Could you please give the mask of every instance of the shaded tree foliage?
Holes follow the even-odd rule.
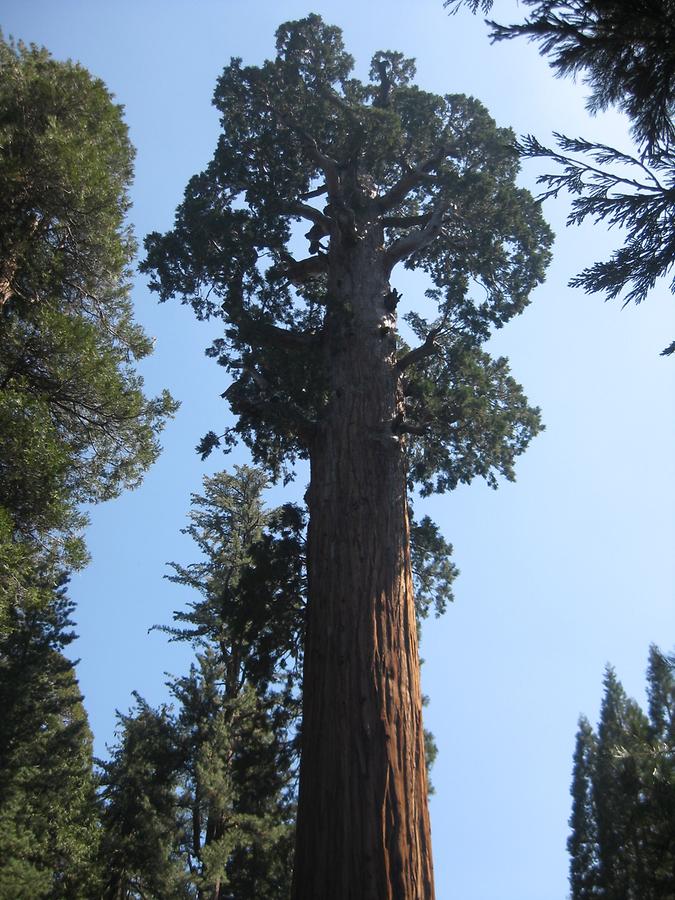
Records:
[[[120,718],[120,737],[104,770],[103,858],[108,860],[106,897],[196,897],[217,900],[280,900],[289,896],[297,770],[298,668],[302,650],[303,610],[306,592],[304,570],[304,515],[292,505],[266,511],[261,500],[268,477],[256,470],[240,466],[234,475],[223,473],[204,479],[204,494],[193,496],[190,523],[183,531],[194,539],[202,559],[186,566],[174,564],[170,580],[199,592],[199,598],[174,615],[175,626],[161,628],[174,640],[188,641],[196,650],[196,660],[187,675],[168,681],[176,708],[154,711],[138,697],[135,711]]]
[[[102,818],[101,861],[103,872],[102,897],[106,900],[130,900],[134,898],[165,898],[173,900],[190,896],[186,888],[186,879],[177,851],[181,830],[177,793],[180,759],[173,721],[168,709],[153,710],[140,696],[136,695],[136,706],[128,715],[118,714],[117,740],[111,751],[109,760],[101,764],[102,799],[103,803]]]
[[[530,134],[517,145],[524,157],[551,159],[560,165],[558,172],[538,178],[546,189],[541,198],[556,196],[563,188],[574,197],[568,224],[578,224],[587,219],[624,229],[625,242],[608,260],[594,263],[570,281],[588,293],[602,292],[609,299],[622,296],[624,303],[643,301],[658,279],[669,274],[675,260],[675,230],[673,226],[673,191],[675,184],[674,128],[672,115],[675,92],[675,10],[669,0],[627,3],[616,0],[523,0],[532,11],[522,23],[507,25],[489,22],[493,42],[523,36],[536,42],[558,76],[580,76],[590,90],[587,107],[592,114],[613,106],[627,115],[637,150],[633,155],[603,144],[555,134],[558,149],[550,149]],[[455,11],[463,4],[486,13],[492,8],[492,0],[446,0],[445,6]],[[663,355],[675,353],[675,341],[663,351]],[[675,278],[669,286],[675,292]]]
[[[184,752],[181,804],[190,811],[186,825],[184,851],[202,897],[238,900],[253,896],[278,900],[289,896],[297,770],[297,746],[294,735],[297,727],[306,591],[305,568],[305,516],[299,508],[289,504],[270,510],[263,507],[262,494],[269,480],[260,470],[239,466],[233,474],[222,473],[204,480],[204,495],[193,495],[190,522],[184,532],[192,537],[203,556],[202,561],[183,566],[173,563],[172,581],[198,590],[201,598],[173,616],[177,626],[163,629],[175,640],[189,641],[197,651],[197,663],[186,678],[173,680],[171,689],[179,704],[177,724]]]
[[[605,678],[605,688],[597,734],[582,717],[577,736],[572,787],[573,803],[568,844],[570,856],[570,883],[572,900],[607,897],[616,900],[665,900],[673,895],[675,884],[675,840],[673,826],[675,819],[675,682],[672,666],[655,646],[650,649],[648,673],[649,714],[645,715],[637,704],[627,696],[612,669],[608,669]]]
[[[78,567],[85,555],[79,533],[85,520],[79,504],[114,498],[123,488],[135,486],[158,453],[157,435],[176,406],[167,393],[149,400],[133,364],[151,353],[152,342],[134,321],[129,294],[129,269],[136,248],[125,222],[133,156],[121,110],[101,83],[76,64],[55,62],[45,50],[0,40],[0,422],[0,606],[23,602],[31,592],[29,575],[37,556],[59,559],[68,568]]]
[[[147,237],[144,267],[162,301],[177,295],[201,317],[221,317],[225,331],[208,352],[233,375],[225,396],[237,419],[230,430],[205,437],[201,452],[242,439],[273,476],[292,473],[295,459],[309,457],[308,606],[304,660],[302,744],[294,896],[333,898],[371,894],[409,898],[433,895],[406,484],[443,492],[480,474],[494,484],[498,475],[513,477],[513,461],[540,427],[538,411],[530,408],[503,360],[491,360],[479,345],[525,307],[534,286],[542,279],[551,236],[531,195],[515,186],[518,165],[511,132],[497,127],[479,102],[459,95],[434,96],[413,85],[414,63],[396,52],[377,52],[366,83],[351,77],[353,61],[342,45],[341,32],[313,15],[277,29],[277,56],[257,68],[234,58],[219,80],[214,97],[224,127],[211,164],[190,181],[171,232]],[[408,349],[398,333],[397,306],[401,298],[389,278],[399,262],[428,275],[427,309],[409,318],[419,346]],[[309,255],[300,258],[303,231]]]
[[[0,706],[3,715],[0,730],[0,896],[17,900],[88,900],[97,893],[98,808],[92,758],[92,741],[73,664],[62,652],[73,639],[71,616],[73,605],[67,597],[65,580],[45,580],[40,589],[51,594],[50,602],[39,609],[12,609],[8,632],[0,641]]]

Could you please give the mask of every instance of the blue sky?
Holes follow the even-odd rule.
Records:
[[[675,337],[674,305],[666,283],[659,285],[641,308],[621,307],[567,288],[568,278],[618,245],[621,236],[593,226],[566,230],[567,202],[562,200],[544,206],[557,237],[547,283],[536,291],[530,308],[492,341],[491,351],[509,356],[514,373],[543,414],[547,429],[518,462],[518,481],[493,491],[478,483],[415,506],[433,516],[453,543],[460,572],[455,602],[443,619],[426,624],[422,643],[424,691],[432,698],[425,717],[439,744],[431,809],[438,898],[465,900],[562,900],[567,894],[566,840],[572,751],[578,715],[597,717],[604,665],[612,661],[628,692],[642,700],[648,643],[673,649],[675,430],[673,424],[675,363],[658,355]],[[217,76],[232,55],[254,64],[273,54],[273,34],[279,22],[315,11],[342,29],[362,75],[374,50],[394,48],[418,59],[418,83],[429,91],[470,93],[482,100],[499,123],[548,141],[552,129],[627,146],[625,123],[613,112],[590,120],[583,111],[583,87],[554,79],[534,47],[521,41],[490,46],[482,20],[464,12],[449,18],[440,0],[335,2],[120,0],[110,4],[88,0],[3,0],[0,21],[5,34],[47,46],[56,58],[74,58],[104,80],[124,106],[137,156],[131,221],[138,237],[169,227],[187,179],[208,162],[219,130],[210,100]],[[115,709],[126,710],[136,689],[154,704],[165,700],[164,672],[181,673],[189,655],[149,627],[166,622],[190,595],[162,579],[168,560],[190,562],[195,551],[179,530],[203,475],[245,459],[242,453],[201,463],[193,450],[202,433],[225,422],[224,373],[202,354],[216,330],[173,302],[159,307],[140,277],[133,292],[139,319],[157,340],[156,354],[142,369],[150,393],[167,386],[183,405],[163,436],[164,453],[139,490],[93,510],[89,538],[93,563],[73,580],[72,593],[78,604],[80,679],[100,756],[113,735]],[[411,303],[423,302],[424,285],[408,276],[397,282]],[[500,0],[494,14],[504,20],[521,15],[516,5]],[[527,164],[521,182],[532,187],[537,169]],[[293,491],[302,495],[302,475]]]

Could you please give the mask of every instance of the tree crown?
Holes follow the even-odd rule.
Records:
[[[243,437],[258,460],[278,470],[282,462],[307,453],[313,432],[331,402],[326,369],[325,339],[329,329],[349,331],[350,307],[336,273],[346,256],[367,253],[387,278],[398,262],[425,273],[431,282],[428,320],[418,316],[419,331],[431,336],[427,352],[417,355],[415,369],[425,372],[424,359],[435,356],[445,375],[443,392],[474,391],[487,411],[509,393],[518,412],[499,424],[490,418],[494,446],[467,456],[448,433],[443,418],[431,414],[410,443],[421,445],[414,475],[428,489],[442,489],[493,470],[511,476],[510,461],[522,448],[520,439],[510,440],[511,425],[530,436],[539,428],[536,410],[520,419],[525,403],[516,384],[498,376],[475,351],[480,343],[526,306],[531,289],[542,279],[551,236],[531,195],[514,185],[518,167],[511,131],[497,127],[479,101],[459,95],[437,96],[412,85],[414,62],[390,51],[375,54],[367,83],[351,77],[352,58],[343,48],[341,32],[314,15],[278,28],[276,58],[254,67],[233,59],[220,78],[213,98],[224,127],[211,164],[189,183],[172,232],[148,236],[143,266],[162,301],[178,294],[200,317],[221,316],[226,323],[225,335],[208,352],[236,376],[225,395],[240,419],[225,440]],[[399,366],[411,384],[416,377],[391,315],[382,329],[398,340]],[[298,222],[306,223],[310,256],[297,260],[293,253],[302,245]],[[434,435],[445,451],[426,453],[422,430]],[[200,447],[207,453],[220,439],[213,433]],[[386,299],[393,311],[400,296],[392,290]],[[427,377],[427,395],[436,376]]]

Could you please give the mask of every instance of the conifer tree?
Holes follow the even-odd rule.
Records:
[[[567,848],[570,855],[570,887],[573,900],[588,900],[597,896],[598,876],[598,853],[597,820],[593,790],[594,771],[597,741],[588,720],[583,717],[579,721],[574,758],[573,777],[571,790],[573,801],[570,822],[571,832],[567,842]]]
[[[558,76],[580,76],[590,89],[587,107],[592,114],[613,106],[627,115],[637,150],[631,155],[602,143],[555,134],[558,150],[550,149],[530,134],[517,146],[525,157],[545,157],[559,164],[558,172],[538,178],[545,188],[542,199],[567,191],[574,197],[567,224],[579,224],[587,218],[626,230],[624,244],[607,260],[593,264],[571,280],[570,285],[583,288],[587,293],[603,292],[609,300],[621,296],[624,304],[643,301],[660,277],[668,275],[675,261],[675,236],[672,187],[675,177],[673,105],[675,101],[675,10],[670,0],[628,3],[617,0],[523,0],[532,11],[523,22],[509,25],[489,22],[493,42],[523,36],[537,43]],[[456,11],[461,4],[488,13],[494,0],[446,0],[444,5]],[[663,351],[663,355],[675,353],[675,341]],[[675,278],[669,287],[675,292]]]
[[[668,900],[675,890],[675,812],[674,743],[675,683],[672,667],[656,647],[651,647],[648,673],[649,719],[626,694],[611,668],[607,670],[597,737],[586,720],[582,718],[577,739],[572,786],[573,803],[568,848],[570,855],[570,883],[572,900],[603,898],[610,900]]]
[[[289,896],[297,770],[298,666],[301,653],[305,591],[304,562],[304,516],[292,505],[266,511],[261,498],[268,478],[258,470],[240,466],[234,474],[221,473],[204,480],[204,494],[193,496],[190,521],[184,532],[193,538],[202,558],[186,566],[174,564],[170,580],[198,591],[198,598],[174,615],[175,626],[160,628],[173,639],[189,642],[196,649],[196,660],[187,675],[168,681],[176,709],[155,711],[138,698],[136,710],[120,719],[120,739],[103,771],[105,805],[103,852],[110,878],[105,896],[116,899],[139,894],[157,899],[192,896],[210,900],[280,900]]]
[[[90,900],[97,892],[96,854],[99,835],[98,812],[92,757],[92,740],[76,678],[74,665],[62,652],[73,639],[70,617],[72,605],[66,594],[66,579],[50,580],[45,575],[39,591],[51,594],[50,602],[40,609],[12,609],[10,628],[0,642],[0,707],[3,716],[0,731],[0,897],[16,900]]]
[[[187,676],[173,681],[170,688],[179,705],[175,725],[182,752],[179,806],[184,812],[184,825],[180,850],[181,861],[188,863],[190,884],[196,886],[199,898],[218,900],[245,900],[250,897],[272,900],[288,898],[290,887],[294,806],[292,793],[294,753],[287,731],[287,711],[275,697],[264,693],[248,682],[233,688],[219,653],[212,650],[198,655],[198,661]]]
[[[639,748],[644,746],[647,736],[647,721],[635,702],[628,699],[613,670],[609,667],[605,676],[605,692],[601,706],[593,787],[598,837],[598,861],[600,881],[606,896],[612,898],[638,898],[637,887],[646,881],[639,818],[641,784]]]
[[[100,863],[103,874],[102,900],[135,900],[140,897],[158,900],[180,900],[191,896],[178,851],[182,824],[177,795],[181,757],[178,748],[173,719],[166,707],[155,711],[137,694],[135,708],[127,715],[118,714],[117,742],[111,749],[110,759],[102,764],[101,773],[103,810]]]
[[[193,496],[190,523],[185,530],[203,554],[202,561],[185,566],[174,563],[171,581],[197,589],[201,596],[184,611],[173,614],[177,626],[163,629],[175,640],[187,640],[197,649],[197,661],[187,677],[172,680],[171,690],[178,702],[176,724],[183,755],[180,805],[188,811],[183,851],[201,898],[240,900],[255,896],[265,900],[280,900],[289,896],[295,802],[297,755],[293,732],[297,726],[299,676],[305,603],[304,515],[290,504],[270,511],[263,508],[262,493],[269,481],[262,471],[238,466],[234,474],[221,473],[204,481],[204,494]]]
[[[648,712],[649,716],[649,741],[645,751],[644,767],[650,783],[648,820],[646,826],[650,857],[648,863],[652,876],[655,897],[664,897],[674,890],[675,882],[675,772],[675,660],[664,656],[656,645],[651,645],[647,675]]]
[[[0,385],[0,615],[12,605],[44,601],[33,573],[56,558],[69,571],[84,562],[81,504],[107,499],[136,484],[158,454],[158,433],[176,406],[167,393],[148,399],[132,363],[151,354],[152,342],[134,321],[129,293],[129,270],[136,248],[125,221],[134,155],[120,109],[102,83],[76,64],[55,62],[46,50],[7,42],[0,37]]]
[[[202,453],[240,437],[273,475],[291,472],[296,457],[309,457],[308,600],[303,686],[302,752],[294,884],[294,898],[395,897],[405,900],[433,897],[433,886],[406,485],[418,484],[423,492],[447,490],[480,474],[494,485],[499,474],[513,478],[513,462],[539,428],[538,412],[530,408],[503,360],[491,360],[479,344],[524,308],[547,263],[550,234],[532,197],[514,184],[518,167],[509,130],[498,129],[479,102],[459,95],[435,96],[413,86],[414,62],[393,51],[376,53],[365,84],[350,76],[353,60],[344,49],[340,31],[313,15],[277,29],[277,57],[257,68],[233,59],[218,82],[214,101],[222,116],[223,131],[211,165],[190,181],[172,232],[148,237],[145,268],[162,300],[178,294],[202,317],[222,316],[225,332],[209,352],[234,375],[225,395],[237,418],[225,435],[209,434],[201,444]],[[407,349],[398,333],[396,312],[401,296],[389,279],[397,263],[428,274],[428,311],[408,317],[418,345]],[[294,257],[305,228],[309,256]]]

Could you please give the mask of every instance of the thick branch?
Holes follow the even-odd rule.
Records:
[[[416,364],[433,355],[438,352],[439,347],[436,343],[436,339],[442,330],[444,322],[438,327],[431,330],[428,334],[423,344],[410,351],[397,361],[396,368],[398,372],[403,372],[412,365]]]
[[[328,187],[324,184],[313,190],[301,195],[300,196],[302,200],[306,200],[314,198],[322,195],[327,193]]]
[[[387,217],[382,217],[381,222],[384,227],[397,227],[402,228],[420,226],[426,225],[429,221],[433,213],[428,213],[423,215],[415,216]]]
[[[293,283],[302,285],[307,281],[325,272],[327,268],[327,259],[325,255],[317,254],[303,260],[297,261],[291,257],[286,261],[270,269],[269,274],[271,278],[286,278]]]
[[[256,343],[286,349],[304,349],[319,341],[319,335],[313,332],[284,329],[266,322],[257,322],[252,319],[239,322],[239,328],[242,339],[250,343]],[[249,335],[254,339],[249,342]]]
[[[416,425],[403,421],[401,422],[395,422],[392,426],[392,430],[397,434],[409,434],[419,436],[425,436],[428,432],[428,426],[424,425]]]
[[[330,229],[331,220],[324,213],[308,204],[298,202],[289,204],[288,209],[290,213],[297,215],[323,227],[326,232]]]
[[[390,269],[401,260],[430,243],[441,231],[443,216],[447,209],[447,204],[442,204],[433,211],[430,215],[426,225],[407,234],[394,242],[386,251],[386,256]]]
[[[400,204],[405,198],[417,185],[421,183],[430,172],[439,165],[446,155],[446,149],[444,145],[436,155],[414,168],[408,168],[399,180],[379,201],[379,209],[383,212]]]

